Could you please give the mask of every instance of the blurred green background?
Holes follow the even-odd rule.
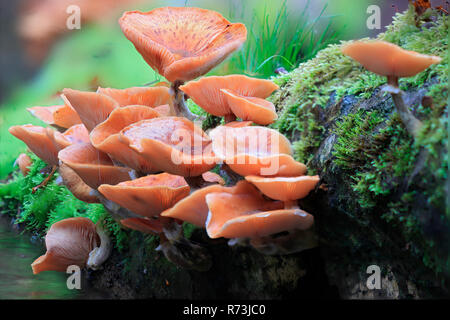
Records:
[[[30,123],[44,125],[26,111],[26,107],[61,104],[58,92],[67,87],[82,90],[96,90],[97,86],[122,88],[145,85],[164,80],[149,67],[122,33],[117,22],[123,11],[132,10],[146,11],[163,6],[193,6],[217,11],[230,21],[244,23],[248,30],[248,38],[243,47],[209,73],[217,75],[240,73],[256,77],[269,78],[276,75],[277,68],[293,69],[301,62],[313,57],[318,51],[330,43],[335,43],[340,40],[370,36],[384,30],[368,30],[366,26],[367,6],[374,3],[379,4],[383,11],[383,25],[389,24],[395,11],[406,8],[407,0],[401,1],[393,8],[392,1],[346,0],[288,0],[284,1],[260,0],[222,0],[182,0],[178,1],[142,0],[121,0],[121,5],[116,8],[82,23],[80,30],[65,30],[61,25],[59,35],[50,37],[51,41],[32,42],[24,38],[19,31],[23,31],[24,17],[36,11],[38,7],[56,0],[25,0],[21,1],[2,2],[1,55],[2,78],[0,92],[0,179],[4,179],[11,171],[16,157],[27,147],[7,132],[10,126]]]

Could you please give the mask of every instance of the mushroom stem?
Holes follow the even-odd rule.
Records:
[[[87,263],[87,267],[93,270],[98,270],[101,265],[107,260],[110,255],[112,248],[112,244],[110,239],[108,235],[104,229],[103,221],[96,224],[96,231],[101,241],[100,247],[96,247],[89,253],[89,257]]]
[[[390,92],[391,95],[397,110],[404,125],[408,132],[414,137],[416,137],[422,124],[420,120],[419,120],[414,116],[406,105],[403,98],[402,93],[398,86],[398,77],[389,76],[387,77],[388,81],[387,82],[389,86],[386,91]]]
[[[179,87],[184,84],[183,83],[182,81],[176,81],[172,83],[171,88],[174,98],[174,105],[175,111],[177,116],[182,116],[192,121],[199,120],[197,119],[203,120],[198,116],[192,113],[187,106],[185,102],[185,97],[184,92],[179,89]]]
[[[225,124],[235,121],[236,121],[237,118],[236,117],[234,114],[229,114],[224,116]]]
[[[300,208],[298,206],[297,200],[292,200],[288,201],[285,201],[284,204],[284,209],[288,210],[291,209],[296,209]]]
[[[56,171],[56,168],[57,170],[58,166],[54,165],[53,164],[52,169],[48,176],[38,185],[32,188],[32,194],[33,194],[40,188],[44,187],[51,179]]]

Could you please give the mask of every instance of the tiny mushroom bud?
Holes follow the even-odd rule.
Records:
[[[23,176],[27,176],[30,170],[29,168],[32,164],[32,161],[30,157],[24,153],[21,153],[18,157],[15,162],[15,166],[16,164],[18,165],[20,170],[23,175]]]

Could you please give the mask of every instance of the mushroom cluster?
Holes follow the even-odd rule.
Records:
[[[273,123],[277,118],[274,105],[266,99],[279,87],[271,81],[252,78],[243,75],[213,76],[191,81],[203,75],[220,63],[245,41],[247,32],[243,24],[229,22],[218,13],[204,9],[165,7],[146,12],[125,12],[119,22],[124,33],[149,65],[172,83],[160,83],[152,87],[136,87],[125,89],[100,88],[94,93],[64,88],[61,97],[64,103],[58,106],[29,108],[30,113],[55,128],[26,125],[10,127],[10,133],[27,144],[32,152],[60,173],[62,182],[81,201],[102,203],[115,220],[124,227],[160,237],[160,249],[167,259],[181,266],[202,271],[211,268],[211,258],[205,247],[184,238],[181,225],[184,221],[205,229],[210,238],[228,238],[230,244],[247,244],[266,254],[290,253],[314,246],[313,216],[298,207],[297,200],[306,196],[319,183],[319,176],[306,176],[306,166],[294,160],[290,142],[277,131],[263,126]],[[98,267],[106,258],[110,248],[107,237],[99,224],[96,228],[90,221],[75,218],[61,221],[53,225],[46,235],[47,253],[33,263],[33,271],[55,270],[60,271],[69,264]],[[192,121],[198,119],[186,106],[186,98],[191,99],[208,113],[225,118],[223,124],[206,133]],[[210,170],[218,168],[221,176]]]

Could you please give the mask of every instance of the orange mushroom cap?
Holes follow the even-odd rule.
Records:
[[[163,211],[171,207],[180,200],[189,195],[190,190],[189,186],[183,177],[164,173],[159,174],[150,175],[133,180],[120,183],[116,185],[111,185],[103,184],[98,189],[106,198],[135,213],[145,217],[152,217],[157,216]]]
[[[59,162],[58,157],[58,150],[53,141],[49,136],[48,131],[51,128],[46,128],[29,124],[27,125],[9,127],[9,132],[17,138],[23,141],[33,153],[37,155],[41,159],[45,162],[50,165],[58,165]]]
[[[219,126],[211,131],[209,134],[213,141],[212,147],[215,154],[218,158],[222,160],[235,172],[243,176],[251,175],[268,176],[296,176],[303,175],[306,171],[306,166],[303,164],[294,160],[291,155],[292,151],[291,145],[288,139],[275,130],[259,126],[252,126],[237,128],[223,126]]]
[[[31,114],[45,123],[53,126],[57,128],[61,128],[65,129],[77,124],[81,124],[81,119],[73,108],[66,104],[62,105],[43,107],[39,106],[28,108],[27,109]]]
[[[63,91],[62,97],[65,102],[75,109],[86,128],[90,131],[97,125],[107,119],[108,115],[116,108],[120,106],[115,100],[108,96],[101,93],[89,92],[85,92],[66,88]]]
[[[158,117],[159,113],[154,109],[140,105],[138,106],[129,106],[115,109],[106,120],[95,127],[90,134],[90,140],[93,146],[99,150],[106,153],[112,158],[127,166],[140,172],[149,173],[155,172],[157,171],[151,163],[132,149],[128,147],[128,145],[119,140],[119,135],[120,131],[129,125],[144,119],[150,119]]]
[[[132,105],[140,105],[147,106],[153,108],[163,105],[171,105],[173,101],[173,97],[170,92],[170,88],[160,86],[158,87],[133,87],[125,89],[102,88],[100,87],[98,88],[97,93],[105,94],[113,99],[118,102],[121,107]]]
[[[264,99],[270,96],[273,92],[279,88],[276,84],[269,80],[252,78],[242,75],[230,75],[226,76],[213,76],[201,78],[197,81],[191,81],[179,88],[184,92],[199,106],[209,113],[216,116],[225,116],[233,113],[228,102],[228,99],[221,89],[225,89],[230,90],[237,95],[248,97],[252,97]]]
[[[217,238],[221,237],[230,238],[252,238],[261,237],[285,231],[296,229],[304,230],[310,227],[314,221],[313,216],[299,209],[282,209],[282,202],[265,200],[259,191],[255,189],[248,188],[240,193],[210,193],[206,196],[206,200],[209,210],[208,217],[206,223],[206,231],[211,238]]]
[[[243,120],[248,120],[252,121],[257,124],[263,125],[267,125],[273,123],[278,117],[276,112],[275,107],[272,103],[264,99],[253,97],[247,97],[239,95],[228,89],[222,89],[220,90],[226,97],[226,99],[229,106],[234,115]]]
[[[120,139],[145,158],[157,168],[162,171],[183,176],[197,176],[213,168],[216,163],[216,158],[213,153],[211,147],[211,141],[205,133],[192,122],[185,118],[179,117],[165,117],[143,120],[133,124],[123,129],[120,134]]]
[[[219,174],[209,171],[206,172],[201,175],[204,181],[213,183],[217,183],[221,185],[225,185],[225,181]]]
[[[99,199],[92,193],[93,189],[86,184],[76,173],[75,171],[65,164],[60,164],[58,171],[62,179],[64,184],[71,193],[78,199],[84,202],[91,203],[100,203]]]
[[[246,39],[247,31],[244,25],[239,23],[231,23],[218,13],[213,11],[198,8],[184,7],[162,7],[145,13],[137,11],[125,12],[119,21],[121,27],[124,34],[134,45],[137,50],[151,67],[156,70],[168,80],[172,82],[177,80],[188,81],[205,74],[229,56],[233,51],[237,50]]]
[[[317,184],[320,180],[319,176],[314,176],[286,177],[280,177],[268,178],[256,176],[246,176],[245,179],[254,185],[265,195],[275,200],[288,201],[300,199],[306,197],[310,191],[314,189]]]
[[[46,254],[41,256],[34,261],[31,265],[34,275],[44,271],[57,271],[66,272],[68,266],[72,265],[76,265],[82,268],[86,265],[90,252],[96,247],[100,246],[100,239],[96,231],[95,224],[89,219],[81,217],[75,217],[62,220],[53,224],[47,233],[45,240],[47,250]]]
[[[439,63],[442,59],[436,56],[431,56],[422,54],[412,51],[405,50],[394,44],[384,41],[376,40],[378,41],[356,41],[343,45],[341,49],[344,54],[349,56],[363,65],[368,70],[377,74],[385,76],[406,77],[411,77],[426,69],[432,64]]]
[[[139,218],[128,218],[120,220],[120,223],[124,226],[130,229],[139,231],[144,233],[151,234],[159,234],[163,232],[163,229],[164,225],[159,219]]]
[[[58,154],[60,161],[74,170],[87,185],[96,190],[101,184],[116,184],[130,179],[129,175],[132,169],[125,167],[114,166],[110,158],[104,153],[96,149],[89,143],[82,143],[78,144],[74,144],[60,151]]]
[[[30,170],[29,168],[32,164],[32,160],[31,159],[27,154],[23,153],[21,153],[16,160],[15,163],[16,164],[18,165],[20,170],[23,175],[23,176],[27,176]]]
[[[224,126],[237,128],[240,127],[244,127],[253,125],[253,121],[231,121],[233,122],[229,122],[225,124],[224,125]]]
[[[185,198],[176,203],[172,208],[168,209],[161,213],[161,216],[173,218],[188,222],[204,229],[209,209],[205,198],[207,194],[214,193],[242,193],[248,190],[255,190],[255,187],[246,181],[242,180],[232,187],[226,187],[219,185],[213,185],[202,188],[195,191]]]

